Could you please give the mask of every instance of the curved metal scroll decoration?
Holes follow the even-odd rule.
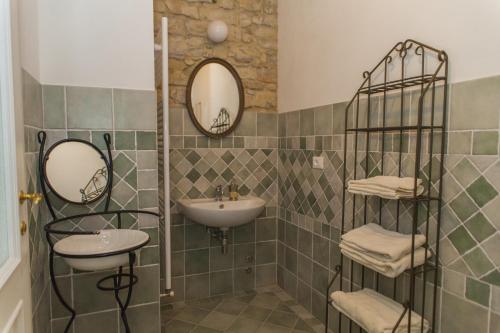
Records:
[[[136,261],[136,256],[135,251],[146,244],[150,241],[149,236],[146,242],[133,248],[109,253],[94,255],[66,255],[54,252],[54,248],[53,236],[94,235],[99,234],[99,231],[86,231],[57,229],[56,226],[70,220],[99,215],[116,215],[118,223],[117,228],[122,229],[122,214],[145,214],[159,217],[159,214],[154,212],[137,210],[120,210],[110,211],[109,207],[111,199],[113,179],[113,164],[111,148],[111,137],[109,133],[104,134],[104,140],[106,144],[107,154],[108,180],[104,210],[101,212],[94,212],[58,218],[51,202],[47,188],[47,181],[44,168],[45,154],[45,147],[47,139],[47,133],[41,130],[37,135],[40,146],[39,153],[39,172],[41,189],[50,213],[52,220],[44,226],[47,241],[50,247],[49,256],[49,270],[51,282],[54,292],[65,309],[70,313],[70,317],[64,331],[65,333],[69,332],[76,316],[76,312],[62,294],[57,284],[54,269],[54,258],[56,254],[61,257],[66,257],[86,259],[112,256],[127,253],[129,257],[128,267],[128,273],[123,272],[123,267],[119,267],[117,273],[105,277],[97,282],[96,286],[99,290],[106,291],[113,291],[117,303],[120,309],[120,314],[126,333],[131,333],[126,313],[132,297],[133,286],[138,283],[138,278],[134,273],[134,265]],[[120,296],[120,290],[128,289],[124,302]],[[112,281],[112,287],[105,286],[106,281]],[[72,139],[75,142],[80,140]]]

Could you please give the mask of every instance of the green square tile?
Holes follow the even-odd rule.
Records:
[[[204,273],[209,271],[209,249],[201,249],[199,250],[191,250],[185,252],[185,271],[187,275],[197,274]],[[207,287],[208,290],[208,286]]]
[[[257,136],[277,137],[277,113],[257,113]]]
[[[115,173],[121,177],[123,177],[135,166],[134,162],[129,159],[125,154],[121,153],[120,154],[116,156],[113,160],[113,168]]]
[[[471,152],[471,137],[472,135],[470,131],[462,131],[458,132],[448,132],[448,154],[465,154],[469,155]]]
[[[494,267],[493,265],[481,249],[482,248],[477,247],[477,248],[470,252],[465,255],[464,259],[474,274],[479,277],[483,275],[493,269]]]
[[[42,87],[43,97],[44,127],[46,129],[62,129],[66,128],[65,105],[65,97],[64,86],[59,86],[45,85]]]
[[[483,78],[476,80],[461,82],[453,84],[451,97],[450,118],[450,128],[459,130],[476,129],[497,129],[499,125],[500,96],[498,93],[500,82],[500,76],[492,76],[494,77]]]
[[[494,234],[496,230],[489,222],[484,216],[481,212],[472,217],[465,225],[469,231],[479,243]]]
[[[467,188],[467,192],[481,208],[494,198],[495,198],[498,193],[494,187],[482,176],[479,178]]]
[[[90,135],[90,131],[68,131],[68,138],[74,139],[78,139],[88,141],[90,142],[91,140]]]
[[[197,136],[196,139],[196,144],[197,148],[208,148],[208,146],[209,142],[208,137],[204,136]]]
[[[150,131],[138,131],[136,132],[137,142],[137,149],[140,150],[155,150],[156,148],[156,132]]]
[[[233,292],[233,280],[232,271],[231,270],[227,271],[217,272],[212,272],[210,276],[210,291],[211,295],[229,294]]]
[[[183,140],[184,140],[183,144],[184,148],[196,148],[196,144],[197,140],[195,139],[198,137],[194,136],[184,136]]]
[[[500,272],[499,270],[495,270],[493,271],[482,278],[482,280],[488,283],[495,285],[495,286],[500,287]]]
[[[234,137],[234,148],[244,148],[244,137]]]
[[[153,208],[158,207],[158,191],[154,190],[142,190],[140,191],[139,192],[139,208],[143,209],[144,208]]]
[[[498,155],[498,131],[485,131],[483,132],[474,132],[473,137],[473,154],[478,155]]]
[[[314,135],[314,110],[312,109],[307,109],[309,110],[304,110],[300,111],[300,135],[303,136],[307,136]]]
[[[466,282],[466,289],[465,294],[466,298],[487,307],[489,306],[490,296],[490,286],[477,280],[467,277]]]
[[[114,107],[114,116],[115,128],[120,129],[152,130],[157,128],[157,114],[156,95],[155,91],[132,90],[124,89],[113,89]]]
[[[240,122],[237,126],[235,131],[235,135],[240,136],[256,136],[257,134],[257,114],[256,112],[244,111]]]
[[[450,203],[451,208],[453,209],[456,214],[461,220],[461,221],[465,221],[466,220],[475,213],[478,209],[474,202],[469,198],[465,192],[463,192],[455,199]]]
[[[454,230],[448,237],[452,243],[458,251],[458,252],[462,254],[473,248],[476,244],[476,243],[472,237],[471,237],[463,226],[461,226]]]
[[[459,162],[451,172],[461,185],[466,186],[470,185],[476,178],[480,175],[478,171],[474,166],[468,159],[464,158]]]
[[[111,89],[99,88],[77,87],[67,87],[66,89],[68,128],[77,129],[77,128],[94,129],[111,129],[113,124],[112,121],[112,93]]]
[[[199,173],[196,169],[192,169],[191,171],[187,173],[186,177],[193,183],[194,183],[199,179],[201,175]]]
[[[115,149],[118,150],[135,150],[135,132],[131,131],[116,131],[115,134]]]
[[[99,149],[103,150],[103,151],[107,149],[107,147],[106,143],[104,139],[104,134],[108,133],[109,132],[101,131],[92,131],[92,143],[98,147]]]

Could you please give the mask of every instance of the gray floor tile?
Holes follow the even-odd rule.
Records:
[[[247,305],[247,304],[234,299],[228,299],[224,300],[217,306],[216,311],[228,314],[235,315],[239,315]]]
[[[295,326],[296,323],[298,318],[295,314],[277,311],[274,311],[271,315],[267,320],[268,323],[291,328]]]
[[[286,333],[290,332],[290,329],[285,327],[273,325],[274,324],[264,323],[257,331],[257,333]]]
[[[229,328],[228,332],[235,333],[253,333],[257,331],[262,324],[262,322],[251,319],[240,317],[233,323],[233,325]]]
[[[164,328],[164,331],[170,333],[189,333],[190,331],[194,329],[195,325],[176,320],[173,320],[167,324]]]
[[[237,318],[236,316],[222,313],[221,312],[213,311],[199,323],[201,326],[209,328],[223,331],[227,329],[234,323]]]
[[[265,321],[269,316],[271,314],[272,310],[252,305],[249,305],[241,314],[241,316],[247,318],[261,321]]]
[[[280,303],[280,299],[273,293],[261,293],[263,294],[259,294],[249,303],[252,305],[258,306],[270,309],[274,309]]]
[[[190,306],[189,306],[185,308],[181,312],[177,314],[174,318],[185,322],[195,323],[196,324],[200,322],[211,313],[207,310],[205,310],[201,309]]]

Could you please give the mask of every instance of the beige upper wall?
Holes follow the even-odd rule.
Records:
[[[22,34],[21,48],[23,68],[39,81],[44,84],[103,87],[149,90],[154,90],[154,63],[153,8],[152,0],[73,0],[69,1],[49,0],[21,0],[20,26]]]
[[[154,0],[155,16],[155,38],[159,41],[160,35],[161,17],[166,15],[169,19],[169,38],[170,106],[175,107],[184,107],[186,86],[190,75],[195,66],[204,59],[211,57],[219,57],[225,59],[235,67],[242,79],[245,90],[245,100],[246,110],[276,112],[277,108],[277,0],[218,0],[215,4],[204,1],[170,0]],[[225,21],[229,28],[229,35],[227,40],[220,44],[215,44],[207,39],[207,28],[210,21],[217,19]],[[157,87],[161,88],[161,68],[158,55],[156,61]]]
[[[500,74],[500,40],[497,35],[500,30],[500,2],[496,0],[478,0],[472,2],[468,0],[380,0],[376,1],[358,0],[343,1],[337,0],[278,0],[278,112],[285,112],[343,101],[350,99],[362,81],[361,72],[371,69],[394,44],[408,38],[412,38],[447,51],[450,59],[450,77],[452,82],[456,82]]]

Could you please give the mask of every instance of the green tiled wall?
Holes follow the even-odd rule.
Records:
[[[439,280],[438,315],[440,322],[440,332],[471,332],[492,333],[498,331],[500,308],[500,215],[498,210],[500,185],[498,181],[500,174],[499,146],[500,76],[453,84],[450,89],[443,197],[442,222],[440,235],[442,274]],[[279,158],[278,283],[319,319],[323,319],[325,284],[339,260],[338,246],[341,211],[341,203],[344,114],[346,102],[317,108],[280,114],[278,123],[279,141]],[[412,171],[415,136],[402,137],[402,150],[411,154],[403,154],[403,170]],[[376,174],[380,159],[380,140],[372,140],[378,142],[378,146],[370,146],[370,171]],[[416,113],[414,93],[408,92],[405,99],[409,116],[404,119],[404,124],[414,121]],[[396,135],[386,135],[385,152],[398,151],[400,137]],[[394,96],[388,96],[388,117],[399,123],[399,117],[391,117],[392,108],[397,111],[401,102]],[[325,158],[325,171],[311,169],[312,156],[321,155]],[[390,174],[398,164],[393,154],[387,154],[384,174]],[[390,228],[393,224],[393,216],[386,214],[382,222]],[[424,160],[422,176],[425,180],[429,173],[428,160]],[[381,290],[393,290],[389,281],[383,281]],[[371,127],[382,119],[372,112]],[[411,207],[402,206],[402,221],[409,217],[405,211]],[[380,111],[380,105],[375,99],[372,104]],[[354,274],[359,274],[359,267],[355,266]],[[434,170],[433,187],[437,185]],[[435,216],[431,215],[431,223],[435,224]],[[439,164],[436,155],[433,167]],[[384,214],[391,209],[389,205],[384,210]],[[428,135],[423,142],[429,144]],[[406,282],[402,280],[397,284],[401,286]],[[352,139],[347,144],[352,149]],[[403,293],[397,299],[404,300]],[[439,135],[433,139],[439,142]]]
[[[278,155],[277,120],[277,113],[267,113],[245,112],[242,121],[233,134],[221,139],[209,139],[197,131],[185,109],[170,109],[170,183],[172,215],[172,286],[176,294],[174,298],[165,299],[168,303],[237,292],[276,283],[276,236]],[[204,226],[184,218],[178,211],[175,201],[181,198],[213,198],[216,185],[223,185],[226,191],[231,182],[238,183],[241,195],[253,195],[264,199],[267,203],[265,212],[253,222],[242,226],[230,229],[228,254],[222,255],[219,241],[212,239]]]
[[[112,138],[113,161],[114,165],[113,191],[110,209],[141,209],[158,211],[158,182],[156,116],[156,100],[154,91],[142,91],[98,88],[53,86],[43,85],[40,89],[40,99],[43,106],[43,129],[47,132],[49,145],[63,138],[78,138],[90,141],[101,149],[106,150],[103,134],[110,133]],[[73,326],[73,332],[122,332],[121,322],[117,313],[118,307],[112,293],[102,292],[96,288],[96,282],[107,272],[79,272],[71,270],[61,258],[56,258],[56,275],[62,291],[77,312],[77,317]],[[160,332],[159,298],[160,280],[158,221],[155,217],[128,215],[124,216],[122,221],[127,228],[140,229],[150,234],[151,242],[139,252],[136,271],[139,277],[139,283],[135,286],[131,306],[128,311],[130,325],[138,331]],[[65,203],[58,200],[53,201],[56,214],[61,217],[88,211],[102,211],[104,198],[97,202],[85,207]],[[97,217],[68,222],[71,229],[91,229],[112,228],[116,226],[116,218],[108,219]],[[62,332],[69,315],[61,306],[53,292],[50,307],[53,333]],[[33,149],[38,149],[36,142]]]
[[[31,282],[32,312],[33,333],[46,333],[50,332],[50,290],[48,272],[48,248],[43,228],[47,220],[48,213],[45,205],[34,205],[27,201],[28,209],[29,243]],[[36,140],[36,134],[43,126],[42,95],[42,88],[38,81],[27,72],[23,71],[23,90],[25,153],[24,155],[26,180],[27,188],[24,190],[29,193],[40,192],[38,172],[38,144]]]

